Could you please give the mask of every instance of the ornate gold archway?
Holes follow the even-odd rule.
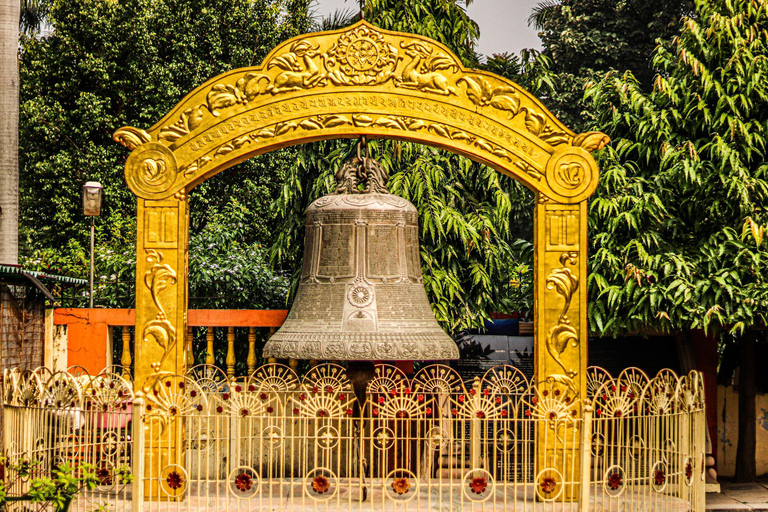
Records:
[[[186,329],[188,256],[188,192],[200,182],[250,157],[282,147],[333,138],[396,138],[443,148],[485,164],[516,179],[536,193],[535,230],[536,373],[538,381],[552,379],[585,395],[586,341],[587,209],[586,201],[598,184],[598,169],[590,152],[603,146],[609,139],[599,131],[576,135],[560,123],[538,100],[514,83],[490,73],[464,68],[455,55],[440,43],[418,36],[381,30],[363,21],[343,30],[299,36],[276,47],[258,67],[239,69],[215,77],[191,92],[159,122],[147,130],[125,126],[115,132],[114,139],[132,150],[125,164],[126,182],[138,198],[136,317],[136,382],[143,386],[158,371],[185,373],[185,352],[181,340]]]

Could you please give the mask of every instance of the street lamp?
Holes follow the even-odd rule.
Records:
[[[103,187],[99,182],[89,181],[83,187],[83,212],[85,216],[91,217],[90,257],[90,308],[94,307],[93,289],[94,275],[94,225],[95,217],[100,215],[103,196]]]

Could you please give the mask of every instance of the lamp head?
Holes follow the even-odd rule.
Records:
[[[103,187],[99,182],[89,181],[83,187],[83,212],[85,216],[100,216],[103,196]]]

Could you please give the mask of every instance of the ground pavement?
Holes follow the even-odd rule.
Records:
[[[742,484],[731,483],[720,481],[721,493],[707,493],[706,498],[706,507],[707,511],[729,512],[758,511],[768,512],[768,477],[765,477],[754,483]]]

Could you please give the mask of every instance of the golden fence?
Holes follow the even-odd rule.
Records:
[[[42,368],[30,372],[6,371],[2,378],[5,407],[5,454],[9,461],[39,460],[35,473],[43,475],[67,461],[74,467],[86,462],[96,467],[100,486],[81,493],[71,506],[76,510],[106,509],[117,512],[190,510],[297,511],[472,510],[547,511],[704,511],[704,413],[702,378],[696,371],[681,377],[666,369],[652,379],[638,369],[627,369],[614,379],[600,368],[589,368],[588,399],[580,401],[569,386],[552,379],[532,386],[515,367],[499,366],[467,383],[446,365],[425,366],[411,380],[394,366],[377,366],[374,380],[358,393],[366,398],[362,408],[343,367],[327,363],[316,366],[300,379],[289,366],[271,364],[258,368],[248,378],[230,379],[216,367],[199,364],[184,376],[160,375],[145,396],[134,392],[132,384],[115,371],[92,376],[75,371],[54,373]],[[24,494],[30,481],[6,474],[10,494]],[[124,482],[128,467],[134,481]]]

